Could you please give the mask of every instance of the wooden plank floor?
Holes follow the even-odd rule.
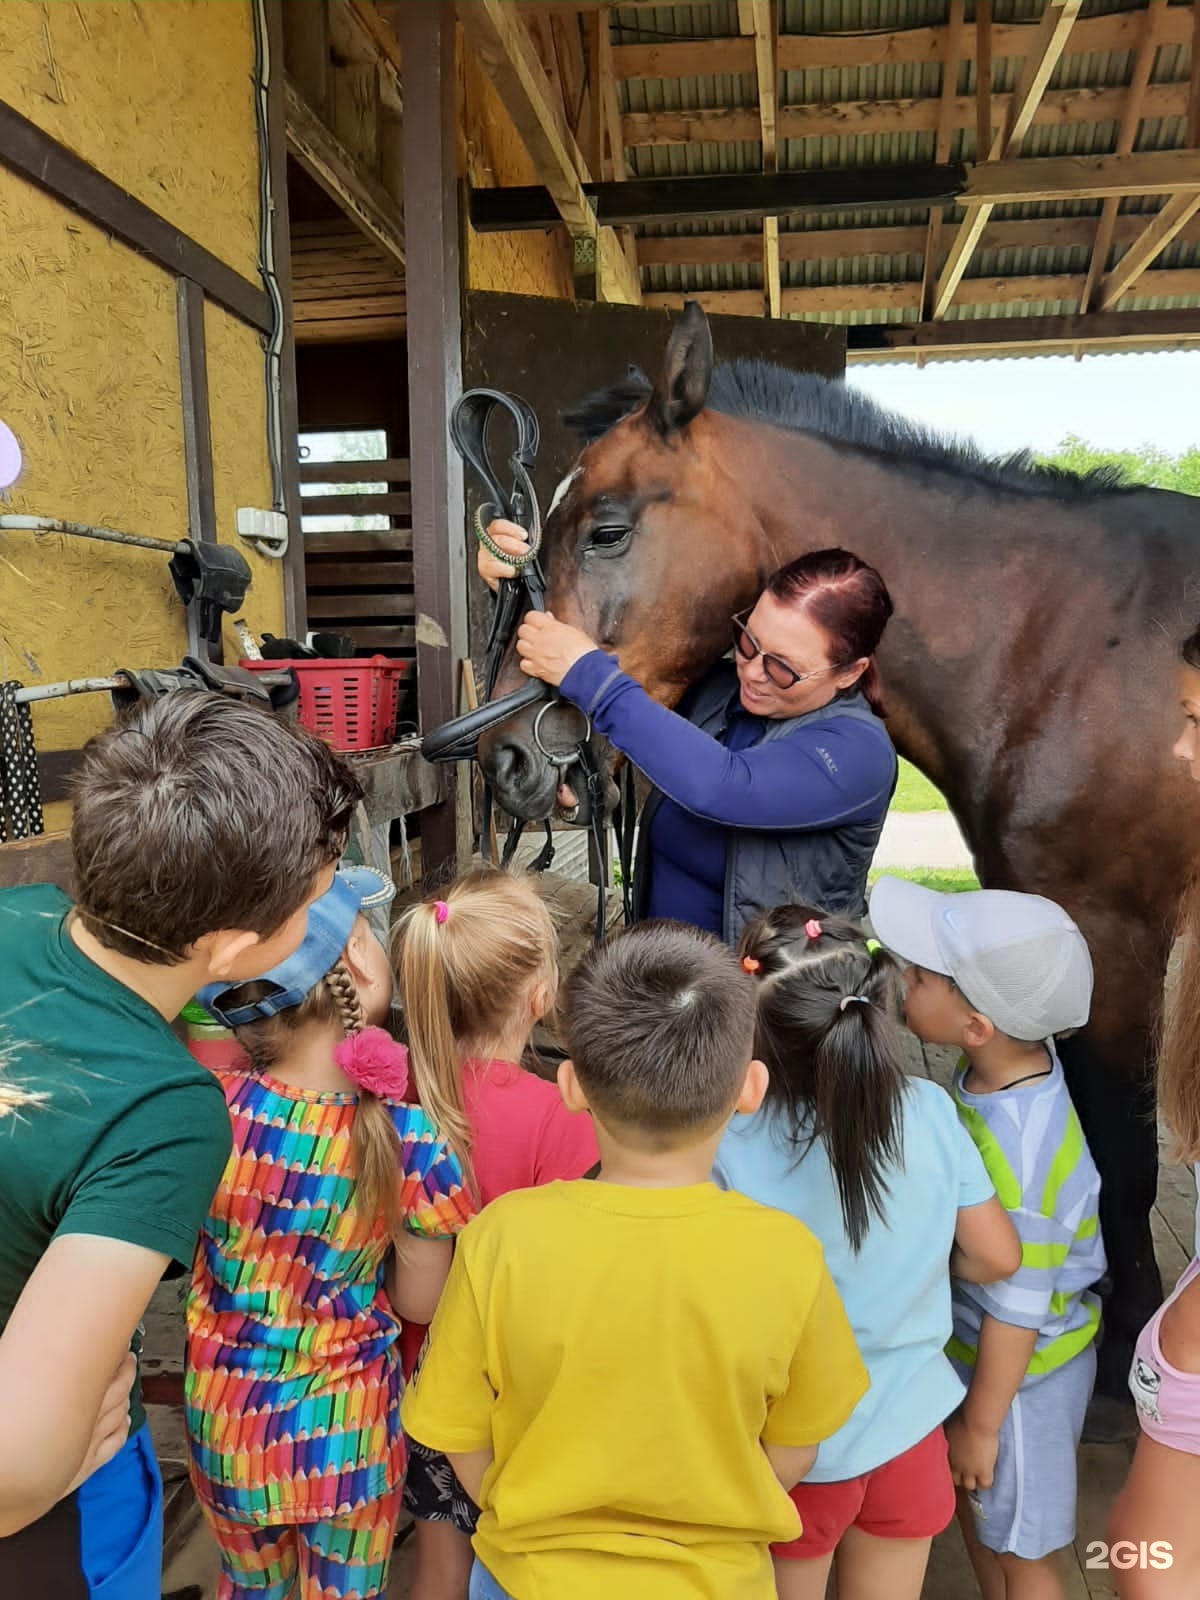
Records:
[[[177,1496],[163,1595],[184,1594],[187,1600],[213,1600],[217,1575],[215,1552],[192,1499],[186,1480],[185,1449],[180,1418],[162,1408],[156,1408],[150,1413],[169,1494]],[[1108,1572],[1085,1569],[1087,1542],[1104,1538],[1108,1509],[1123,1482],[1133,1450],[1132,1442],[1082,1446],[1079,1461],[1080,1494],[1075,1549],[1063,1561],[1063,1578],[1068,1600],[1117,1600]],[[1195,1195],[1191,1171],[1163,1162],[1160,1174],[1158,1201],[1152,1220],[1157,1256],[1166,1289],[1171,1290],[1193,1251]],[[956,1524],[935,1542],[922,1600],[973,1600],[978,1592]],[[911,1069],[947,1084],[953,1064],[953,1052],[923,1051],[912,1041]],[[396,1549],[388,1600],[409,1600],[412,1568],[412,1548],[410,1540]]]

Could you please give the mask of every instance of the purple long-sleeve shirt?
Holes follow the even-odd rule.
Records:
[[[735,698],[723,741],[719,740],[652,700],[611,656],[597,648],[577,661],[562,680],[561,693],[592,717],[593,725],[630,759],[665,796],[652,824],[648,915],[674,917],[721,934],[727,830],[788,831],[816,830],[878,819],[887,808],[895,780],[895,752],[882,726],[841,716],[807,723],[786,737],[761,744],[765,721],[743,711]]]

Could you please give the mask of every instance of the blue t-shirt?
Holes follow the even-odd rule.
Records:
[[[902,1167],[887,1174],[886,1220],[873,1217],[857,1255],[846,1236],[836,1181],[823,1143],[818,1140],[799,1158],[782,1119],[771,1109],[735,1119],[718,1147],[713,1181],[801,1219],[819,1239],[870,1376],[870,1389],[844,1427],[820,1445],[817,1462],[805,1481],[832,1482],[859,1476],[902,1454],[931,1432],[962,1400],[964,1388],[943,1351],[952,1331],[949,1261],[959,1209],[988,1201],[995,1192],[978,1152],[961,1124],[949,1094],[928,1079],[912,1078],[903,1104]]]

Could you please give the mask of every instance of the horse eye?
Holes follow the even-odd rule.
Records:
[[[628,524],[603,524],[594,528],[588,539],[589,546],[596,548],[613,548],[628,540],[633,530]]]

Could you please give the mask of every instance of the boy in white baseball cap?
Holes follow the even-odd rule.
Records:
[[[925,1043],[959,1047],[964,1053],[952,1084],[956,1107],[1022,1240],[1023,1264],[1011,1278],[988,1286],[953,1282],[954,1335],[946,1350],[968,1387],[962,1407],[946,1428],[963,1532],[980,1586],[989,1598],[1053,1600],[1063,1595],[1056,1552],[1075,1538],[1076,1453],[1095,1374],[1099,1300],[1091,1288],[1106,1267],[1098,1220],[1099,1181],[1055,1052],[1053,1038],[1087,1022],[1092,992],[1092,966],[1086,943],[1076,925],[1059,906],[1038,896],[999,891],[944,895],[886,876],[877,882],[869,900],[875,936],[905,964],[908,1027]]]

